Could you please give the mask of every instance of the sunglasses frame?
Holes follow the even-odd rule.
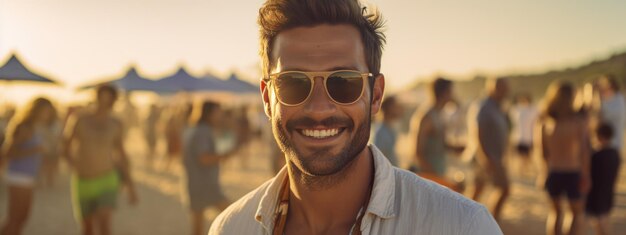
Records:
[[[286,106],[297,106],[301,105],[307,101],[310,97],[315,87],[315,78],[319,77],[323,77],[323,86],[327,96],[335,103],[341,105],[350,105],[356,103],[363,95],[365,88],[365,82],[367,81],[371,84],[374,77],[373,73],[364,73],[360,71],[354,70],[336,70],[334,71],[313,72],[299,71],[285,71],[278,73],[270,74],[268,80],[270,83],[276,79],[280,76],[284,74],[291,73],[300,73],[305,75],[311,82],[311,87],[306,98],[302,102],[295,104],[289,104],[283,101],[278,94],[276,86],[272,85],[278,101],[282,104]],[[328,90],[327,83],[328,78],[332,75],[341,72],[353,72],[360,75],[363,81],[363,84],[359,96],[353,101],[349,103],[344,103],[336,101],[330,94]]]

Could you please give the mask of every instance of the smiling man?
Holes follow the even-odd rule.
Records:
[[[378,12],[368,12],[355,0],[268,0],[260,10],[259,21],[261,29],[261,54],[263,61],[264,77],[260,85],[266,113],[271,120],[274,136],[285,156],[287,164],[275,177],[236,202],[216,218],[208,234],[482,234],[501,234],[500,229],[484,207],[432,182],[424,180],[409,172],[394,168],[376,146],[368,145],[371,117],[379,111],[386,81],[380,71],[380,63],[385,36],[381,31],[382,21]]]

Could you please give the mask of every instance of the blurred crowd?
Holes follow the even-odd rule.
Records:
[[[626,106],[618,80],[608,74],[580,87],[561,81],[553,83],[539,102],[524,92],[513,94],[506,78],[487,80],[484,98],[474,101],[462,101],[455,98],[454,81],[444,78],[436,78],[429,87],[429,99],[415,107],[404,103],[398,94],[385,97],[380,115],[372,125],[371,140],[395,166],[407,169],[481,202],[483,194],[490,192],[490,197],[486,204],[497,221],[511,194],[511,173],[536,181],[550,199],[551,215],[547,218],[547,234],[582,231],[590,224],[598,234],[609,234],[609,219],[621,159],[626,118]],[[141,130],[145,145],[144,165],[154,170],[169,171],[179,165],[184,169],[193,234],[202,234],[204,213],[210,207],[222,210],[230,204],[220,185],[220,164],[236,156],[240,159],[242,169],[248,169],[248,158],[255,151],[249,143],[255,138],[271,149],[271,169],[276,173],[286,162],[274,141],[270,125],[261,105],[233,105],[206,100],[152,104],[147,107],[136,107],[127,96],[120,97],[115,87],[104,85],[97,88],[92,102],[85,106],[72,106],[65,108],[46,98],[37,98],[24,107],[6,106],[0,113],[0,168],[8,189],[8,209],[0,234],[19,234],[29,216],[35,186],[53,187],[62,162],[72,174],[72,194],[75,214],[84,234],[109,234],[116,197],[123,190],[132,204],[141,201],[135,190],[132,168],[124,145],[133,144],[127,137],[130,129]],[[401,136],[408,136],[409,146],[397,146]],[[566,210],[574,216],[570,223],[563,225]],[[402,158],[400,148],[410,148],[408,157]],[[466,172],[459,171],[455,165],[461,165]],[[496,190],[485,191],[485,186]]]
[[[430,101],[421,104],[411,116],[408,134],[411,152],[408,163],[402,166],[420,175],[480,201],[486,185],[491,186],[491,196],[486,203],[495,219],[500,222],[501,213],[511,193],[511,175],[515,172],[522,177],[531,178],[544,190],[549,198],[551,211],[546,224],[546,234],[581,234],[590,224],[598,234],[610,234],[609,214],[613,205],[616,184],[622,153],[626,108],[618,80],[610,75],[604,75],[580,88],[568,82],[558,81],[551,84],[541,102],[534,103],[532,97],[525,93],[512,94],[507,79],[491,79],[486,82],[484,99],[470,102],[455,100],[453,81],[439,77],[429,85]],[[403,109],[398,102],[398,97],[386,97],[382,107],[383,113],[381,122],[375,129],[373,141],[389,158],[392,163],[397,164],[396,143],[399,127],[394,127],[401,118]],[[455,161],[470,169],[468,175],[450,169]],[[569,211],[573,218],[565,223],[564,215]],[[464,187],[470,182],[472,187]]]

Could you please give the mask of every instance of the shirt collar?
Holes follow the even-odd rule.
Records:
[[[374,181],[370,201],[367,212],[382,218],[390,218],[395,216],[398,209],[395,200],[396,183],[394,169],[392,165],[378,148],[370,143],[369,147],[372,153],[375,170]],[[285,165],[271,181],[262,196],[255,214],[255,220],[260,223],[267,230],[273,227],[276,205],[282,184],[287,177],[287,168]]]

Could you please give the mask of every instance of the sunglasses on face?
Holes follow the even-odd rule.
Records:
[[[273,84],[273,88],[280,103],[289,106],[296,106],[302,104],[310,97],[315,86],[315,78],[319,77],[323,78],[324,87],[327,94],[333,102],[343,105],[349,105],[354,103],[360,99],[364,92],[365,81],[374,78],[371,73],[363,73],[359,71],[349,70],[337,70],[339,71],[317,72],[286,71],[269,75],[269,82]]]

